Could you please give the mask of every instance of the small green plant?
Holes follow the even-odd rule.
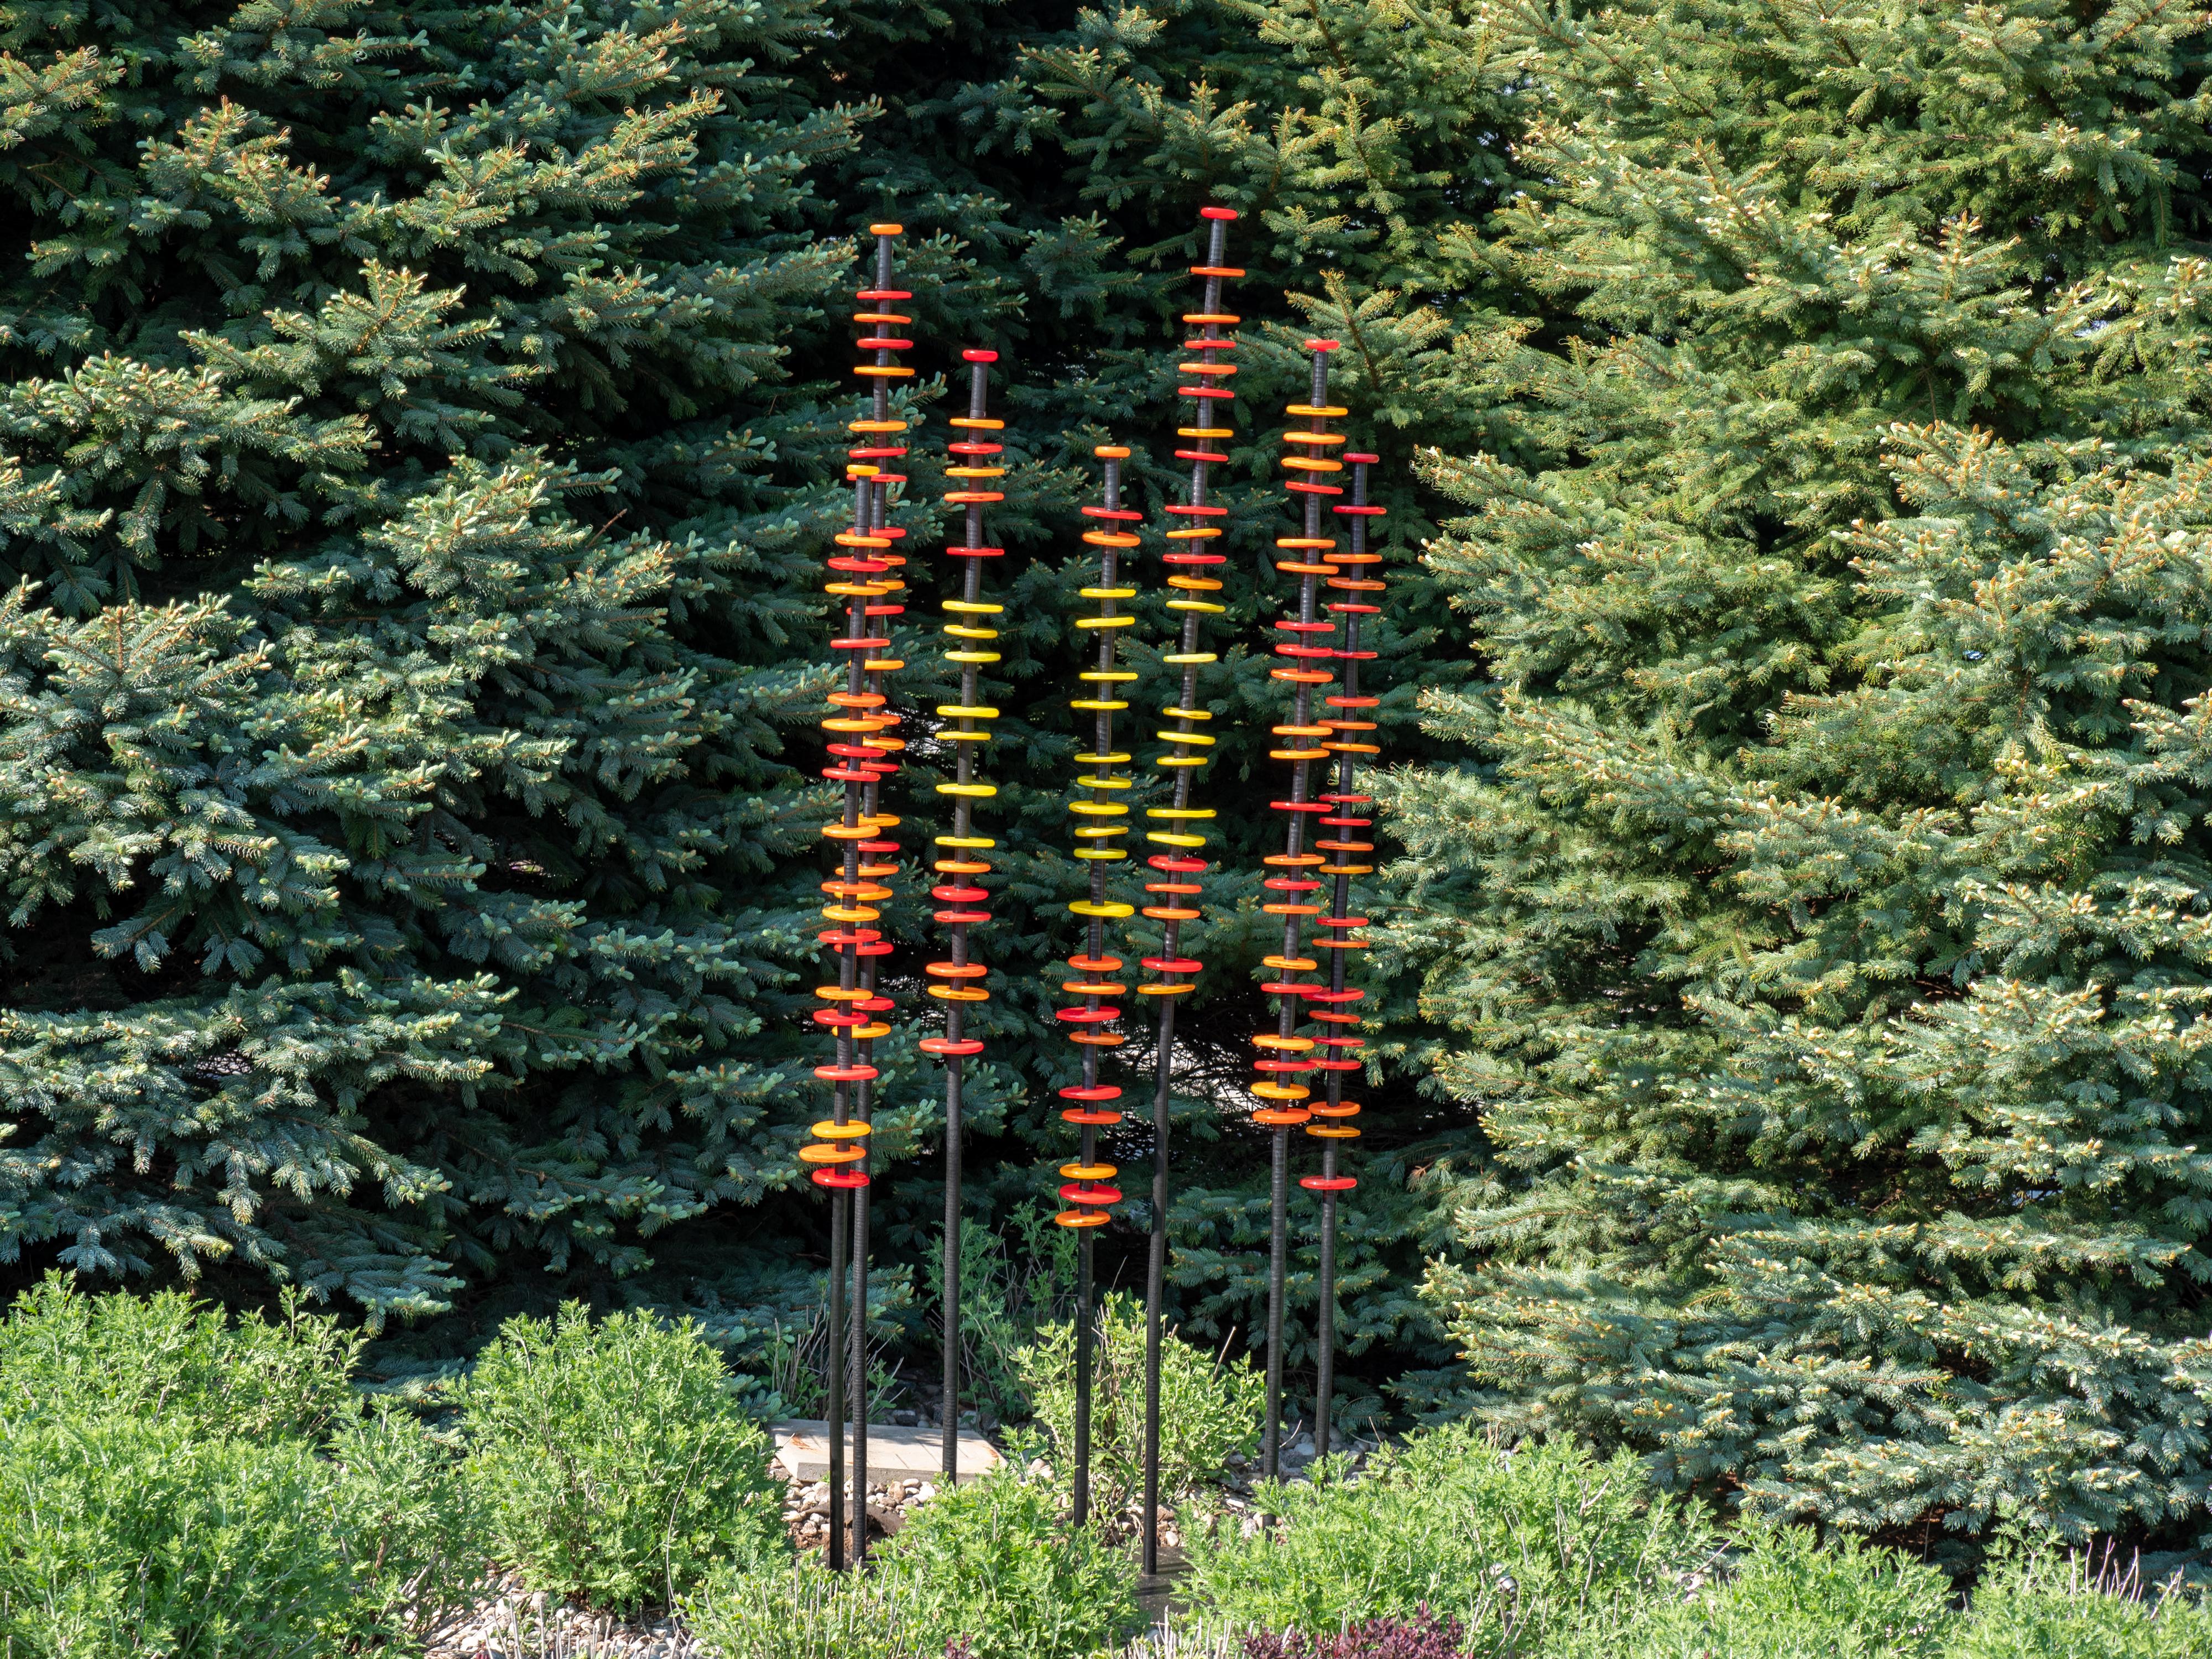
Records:
[[[1589,1621],[1562,1650],[1577,1659],[1610,1659],[1625,1652],[1640,1659],[1711,1659],[1711,1655],[1759,1655],[1760,1659],[1933,1659],[1952,1620],[1950,1581],[1940,1571],[1842,1535],[1824,1545],[1813,1528],[1753,1522],[1733,1540],[1737,1550],[1725,1576],[1691,1595],[1661,1590],[1629,1617]]]
[[[0,1419],[62,1420],[117,1413],[179,1423],[210,1436],[235,1435],[255,1440],[285,1435],[317,1440],[359,1409],[349,1381],[365,1339],[328,1317],[307,1313],[300,1293],[288,1290],[277,1321],[251,1313],[236,1317],[179,1293],[79,1295],[68,1278],[57,1273],[18,1297],[0,1328]]]
[[[825,1370],[828,1343],[827,1306],[817,1302],[807,1321],[773,1321],[744,1362],[754,1379],[760,1406],[782,1417],[816,1418],[823,1414],[826,1394]],[[904,1386],[892,1362],[893,1342],[873,1324],[872,1316],[868,1373],[869,1404],[872,1413],[889,1408],[902,1395]]]
[[[767,1390],[786,1414],[800,1418],[817,1417],[823,1410],[825,1391],[823,1371],[827,1338],[824,1311],[818,1307],[813,1318],[805,1323],[775,1322],[762,1342],[756,1358]]]
[[[1250,1538],[1231,1530],[1188,1536],[1194,1606],[1240,1628],[1331,1634],[1366,1619],[1419,1617],[1424,1609],[1466,1626],[1468,1651],[1481,1656],[1519,1653],[1593,1620],[1619,1622],[1640,1601],[1674,1593],[1677,1577],[1706,1559],[1708,1542],[1681,1505],[1649,1492],[1638,1463],[1625,1451],[1601,1463],[1567,1443],[1533,1443],[1508,1452],[1466,1425],[1419,1434],[1401,1449],[1377,1455],[1356,1483],[1345,1480],[1340,1459],[1323,1460],[1310,1484],[1263,1485],[1258,1504],[1271,1524]]]
[[[1071,1315],[1076,1278],[1076,1249],[1073,1233],[1052,1224],[1049,1214],[1040,1206],[1025,1203],[1011,1211],[1004,1231],[995,1233],[969,1218],[962,1222],[960,1271],[963,1373],[969,1389],[966,1402],[974,1406],[987,1423],[1004,1423],[1027,1415],[1031,1407],[1020,1375],[1019,1356],[1045,1325]],[[923,1268],[930,1304],[942,1308],[944,1279],[941,1249],[931,1251]]]
[[[937,1659],[943,1648],[917,1645],[905,1618],[895,1583],[879,1576],[830,1573],[817,1554],[808,1553],[787,1565],[718,1573],[681,1604],[684,1622],[702,1644],[720,1659]]]
[[[906,1628],[921,1652],[935,1656],[957,1641],[973,1659],[1083,1659],[1133,1633],[1143,1621],[1135,1600],[1136,1575],[1131,1558],[1107,1544],[1096,1526],[1066,1527],[1054,1488],[1009,1465],[922,1505],[878,1554],[878,1573],[886,1590],[896,1595]]]
[[[0,1430],[0,1651],[17,1659],[308,1659],[356,1617],[355,1584],[332,1528],[331,1470],[300,1440],[202,1439],[178,1422],[112,1415]]]
[[[459,1390],[470,1465],[499,1549],[534,1588],[620,1613],[672,1601],[720,1563],[764,1561],[788,1547],[781,1517],[781,1486],[769,1479],[767,1436],[740,1411],[720,1358],[690,1322],[666,1326],[641,1313],[619,1312],[596,1324],[573,1303],[550,1322],[520,1317],[507,1322]]]
[[[2200,1599],[2161,1586],[2146,1592],[2130,1559],[2045,1553],[2014,1555],[1992,1565],[1974,1589],[1966,1617],[1954,1620],[1940,1650],[1942,1659],[2212,1659],[2212,1613]]]
[[[1227,1458],[1256,1445],[1264,1397],[1264,1380],[1248,1363],[1230,1364],[1171,1335],[1162,1344],[1160,1468],[1164,1502],[1177,1502],[1222,1472]],[[1110,1295],[1101,1304],[1096,1330],[1091,1431],[1092,1498],[1097,1512],[1115,1516],[1141,1498],[1146,1328],[1143,1306],[1133,1297]],[[1049,1326],[1017,1355],[1018,1376],[1039,1425],[1051,1439],[1057,1471],[1065,1478],[1073,1449],[1075,1411],[1073,1324]]]

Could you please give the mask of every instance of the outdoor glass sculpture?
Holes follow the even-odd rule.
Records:
[[[1062,991],[1082,997],[1080,1004],[1055,1011],[1081,1054],[1081,1081],[1059,1091],[1071,1104],[1060,1115],[1081,1131],[1079,1160],[1060,1166],[1060,1197],[1070,1207],[1054,1217],[1058,1225],[1079,1231],[1073,1510],[1076,1525],[1089,1518],[1091,1416],[1095,1325],[1095,1230],[1106,1224],[1123,1194],[1109,1183],[1119,1170],[1099,1158],[1098,1133],[1123,1121],[1111,1104],[1122,1092],[1119,1085],[1100,1081],[1100,1060],[1127,1040],[1115,1026],[1124,1011],[1103,999],[1125,994],[1125,983],[1106,977],[1122,969],[1123,959],[1106,954],[1106,924],[1133,915],[1134,906],[1107,897],[1105,884],[1109,866],[1127,858],[1128,803],[1118,798],[1134,787],[1134,779],[1124,770],[1132,756],[1115,749],[1114,716],[1129,703],[1113,694],[1138,676],[1116,663],[1119,634],[1136,619],[1115,611],[1116,602],[1135,598],[1135,587],[1121,586],[1120,556],[1139,544],[1131,527],[1142,515],[1121,505],[1121,463],[1130,453],[1125,447],[1099,446],[1093,453],[1103,461],[1103,502],[1081,510],[1099,522],[1084,532],[1084,540],[1098,550],[1097,578],[1080,593],[1100,606],[1097,615],[1078,617],[1075,626],[1096,641],[1096,662],[1079,674],[1086,692],[1070,705],[1092,721],[1092,747],[1075,758],[1091,769],[1075,780],[1088,798],[1071,800],[1076,858],[1088,866],[1089,892],[1068,908],[1085,922],[1085,950],[1066,958],[1077,978],[1063,981]]]
[[[1333,834],[1313,843],[1331,860],[1316,871],[1334,882],[1328,912],[1316,918],[1315,948],[1329,952],[1328,991],[1308,992],[1307,1018],[1330,1029],[1316,1039],[1316,1066],[1326,1075],[1326,1099],[1310,1108],[1320,1122],[1307,1124],[1304,1133],[1322,1141],[1322,1172],[1301,1178],[1300,1187],[1319,1194],[1322,1209],[1317,1316],[1315,1449],[1317,1456],[1329,1454],[1335,1351],[1337,1205],[1340,1194],[1356,1188],[1357,1181],[1340,1170],[1340,1150],[1361,1133],[1347,1121],[1361,1113],[1360,1104],[1342,1098],[1346,1075],[1360,1070],[1359,1016],[1350,1009],[1365,994],[1346,984],[1348,959],[1368,942],[1356,932],[1370,920],[1350,911],[1350,880],[1374,868],[1352,860],[1374,851],[1373,842],[1348,837],[1371,826],[1371,818],[1354,815],[1373,798],[1353,793],[1355,765],[1381,751],[1370,738],[1376,723],[1358,717],[1377,706],[1379,698],[1359,691],[1359,665],[1376,653],[1361,647],[1361,619],[1380,614],[1379,600],[1386,586],[1375,570],[1382,557],[1366,547],[1367,520],[1386,511],[1367,502],[1368,468],[1378,459],[1374,454],[1347,453],[1342,459],[1352,469],[1352,502],[1332,505],[1333,514],[1348,518],[1351,548],[1322,554],[1332,570],[1326,586],[1350,596],[1324,607],[1342,620],[1342,638],[1334,654],[1344,665],[1341,690],[1322,700],[1330,714],[1316,720],[1329,732],[1318,746],[1337,757],[1335,790],[1319,798],[1331,810],[1316,821]]]
[[[1284,852],[1266,856],[1267,901],[1261,909],[1282,919],[1281,951],[1262,959],[1279,976],[1261,988],[1277,1000],[1277,1028],[1255,1035],[1256,1080],[1248,1089],[1261,1103],[1251,1116],[1272,1133],[1272,1170],[1262,1462],[1268,1479],[1280,1478],[1284,1303],[1287,1221],[1288,1130],[1311,1122],[1310,1087],[1302,1079],[1317,1068],[1316,1039],[1301,1031],[1306,1000],[1329,988],[1307,978],[1319,963],[1303,954],[1305,921],[1322,914],[1310,897],[1322,888],[1314,871],[1329,860],[1305,846],[1308,817],[1330,810],[1310,792],[1312,765],[1330,757],[1320,744],[1334,734],[1315,719],[1314,693],[1334,680],[1334,647],[1325,641],[1337,625],[1317,614],[1319,582],[1340,573],[1320,556],[1336,547],[1336,538],[1321,534],[1323,496],[1341,494],[1341,487],[1325,481],[1344,465],[1329,453],[1346,438],[1326,429],[1328,421],[1347,411],[1327,404],[1328,355],[1338,347],[1333,339],[1306,342],[1312,361],[1311,401],[1289,405],[1288,412],[1308,424],[1284,434],[1286,489],[1299,497],[1304,523],[1299,535],[1278,538],[1276,569],[1297,580],[1297,614],[1277,621],[1274,653],[1285,660],[1269,672],[1292,690],[1290,720],[1270,729],[1286,745],[1270,750],[1270,757],[1291,766],[1291,789],[1269,805],[1285,817]]]
[[[1198,334],[1186,340],[1178,396],[1191,401],[1193,424],[1176,428],[1190,446],[1174,452],[1192,466],[1188,501],[1164,508],[1182,523],[1167,532],[1168,608],[1182,615],[1180,649],[1163,655],[1163,663],[1181,671],[1180,696],[1162,711],[1174,724],[1154,733],[1169,748],[1152,763],[1171,778],[1170,805],[1147,808],[1146,842],[1160,849],[1146,861],[1164,880],[1145,884],[1161,902],[1143,907],[1144,916],[1164,923],[1160,954],[1141,959],[1152,978],[1138,993],[1159,999],[1153,1118],[1154,1160],[1146,1285],[1146,1346],[1143,1455],[1143,1569],[1156,1572],[1159,1515],[1159,1390],[1169,1194],[1170,1111],[1176,1000],[1194,988],[1202,962],[1181,954],[1180,930],[1201,915],[1195,902],[1207,862],[1196,855],[1209,841],[1202,825],[1216,811],[1192,805],[1193,782],[1218,740],[1200,729],[1212,716],[1197,701],[1198,670],[1218,660],[1215,653],[1200,650],[1201,621],[1225,609],[1208,595],[1220,592],[1221,580],[1205,572],[1226,562],[1206,544],[1220,537],[1227,508],[1207,501],[1210,468],[1229,459],[1216,445],[1233,435],[1226,410],[1235,395],[1224,383],[1237,370],[1221,358],[1237,343],[1223,331],[1241,319],[1222,309],[1222,283],[1244,273],[1224,264],[1227,226],[1238,216],[1233,210],[1209,207],[1200,210],[1209,228],[1206,262],[1191,269],[1205,283],[1200,309],[1181,319]]]
[[[842,816],[821,830],[841,854],[838,874],[821,886],[832,901],[821,913],[834,926],[818,936],[836,963],[837,981],[815,992],[828,1005],[812,1017],[835,1035],[836,1060],[814,1073],[832,1085],[832,1116],[812,1126],[815,1140],[799,1151],[814,1183],[830,1191],[831,1219],[827,1397],[830,1561],[833,1567],[845,1564],[844,1512],[848,1261],[854,1244],[854,1199],[868,1188],[866,1088],[878,1075],[864,1048],[890,1029],[878,1018],[894,1005],[876,992],[872,959],[892,949],[874,923],[892,890],[879,884],[897,873],[897,844],[882,838],[898,822],[877,805],[881,779],[903,741],[890,734],[900,720],[881,688],[881,675],[903,666],[878,623],[904,610],[889,599],[905,586],[896,573],[904,563],[884,526],[889,482],[880,464],[908,453],[897,439],[908,424],[890,414],[889,385],[914,373],[893,360],[913,343],[883,332],[910,319],[880,307],[911,295],[892,288],[892,242],[901,226],[872,225],[877,241],[876,283],[856,296],[872,308],[854,314],[867,331],[856,343],[875,359],[855,368],[872,388],[870,416],[848,424],[860,441],[848,451],[847,474],[854,492],[854,526],[836,537],[825,591],[843,603],[845,631],[830,642],[844,672],[844,686],[829,695],[827,778],[845,786]],[[865,1546],[865,1401],[857,1411],[856,1463],[862,1482],[855,1508],[855,1547]],[[860,1267],[855,1328],[865,1334],[865,1267]],[[864,1236],[854,1261],[865,1261]]]
[[[940,882],[930,892],[942,906],[933,918],[948,931],[948,959],[928,963],[929,995],[945,1005],[945,1035],[922,1040],[920,1048],[943,1059],[945,1069],[945,1140],[942,1443],[943,1472],[949,1481],[957,1476],[962,1097],[964,1060],[982,1052],[983,1043],[963,1031],[964,1010],[990,998],[981,982],[988,969],[970,957],[969,928],[990,919],[990,913],[975,907],[990,896],[978,883],[993,867],[981,854],[995,848],[995,839],[974,833],[973,803],[995,796],[997,788],[976,777],[976,760],[1000,710],[978,702],[980,669],[1000,660],[997,629],[988,624],[1005,606],[981,597],[984,560],[1003,556],[1003,549],[983,544],[983,507],[1004,500],[1003,491],[988,486],[1006,471],[997,460],[1004,447],[989,435],[1005,425],[988,414],[988,374],[998,354],[974,349],[962,354],[970,370],[969,412],[949,423],[967,435],[948,445],[956,462],[946,471],[957,485],[943,499],[963,511],[963,538],[945,554],[963,562],[961,595],[939,603],[951,619],[939,630],[952,642],[944,659],[958,667],[960,702],[938,707],[938,740],[954,746],[955,776],[935,789],[953,800],[952,833],[934,838],[942,855],[933,865]]]

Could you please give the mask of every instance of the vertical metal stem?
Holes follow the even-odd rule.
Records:
[[[1164,998],[1162,1006],[1156,1060],[1156,1088],[1153,1106],[1154,1152],[1146,1284],[1146,1329],[1144,1412],[1142,1571],[1147,1577],[1158,1571],[1160,1390],[1169,1188],[1170,1067],[1174,1042],[1176,999]]]
[[[868,1398],[867,1394],[868,1266],[870,1186],[852,1190],[853,1220],[852,1250],[853,1299],[850,1310],[849,1413],[852,1423],[852,1479],[854,1492],[851,1557],[856,1564],[866,1561],[867,1541]],[[866,1172],[866,1163],[854,1166]]]
[[[962,1222],[962,1148],[964,1062],[961,1052],[946,1053],[946,1099],[943,1317],[941,1429],[941,1471],[948,1486],[957,1483],[958,1469],[960,1353],[960,1235]],[[994,843],[972,836],[970,795],[955,793],[952,838],[939,842],[967,858]],[[969,422],[981,422],[987,418],[988,367],[996,353],[978,349],[963,352],[970,371]],[[960,615],[963,625],[974,625],[981,617],[981,556],[965,556]],[[974,1052],[980,1045],[964,1038],[962,1002],[957,998],[947,1000],[947,1048]],[[975,744],[955,743],[955,786],[963,792],[975,783]],[[978,707],[980,665],[970,657],[962,662],[960,708]],[[981,503],[971,499],[965,503],[963,549],[981,545],[983,527]],[[968,921],[960,918],[951,924],[951,962],[956,969],[969,968]],[[959,732],[974,729],[970,716],[958,718]]]
[[[962,1216],[962,1118],[963,1060],[956,1055],[946,1061],[945,1175],[944,1189],[942,1391],[942,1473],[948,1486],[957,1481],[959,1413],[960,1238]],[[957,1005],[948,1015],[948,1031],[957,1036],[960,1017]]]
[[[828,1557],[831,1570],[841,1570],[846,1565],[846,1540],[844,1527],[846,1340],[845,1292],[848,1274],[847,1248],[850,1235],[849,1192],[839,1190],[833,1194],[827,1373],[828,1490]]]
[[[1095,1322],[1094,1300],[1094,1227],[1079,1229],[1075,1343],[1076,1375],[1075,1456],[1073,1523],[1082,1527],[1090,1517],[1093,1352]]]
[[[1320,1237],[1315,1444],[1316,1456],[1326,1456],[1329,1453],[1335,1334],[1335,1249],[1337,1194],[1325,1189],[1322,1195],[1322,1230]],[[1336,1146],[1334,1141],[1324,1141],[1323,1177],[1334,1180],[1337,1172]]]
[[[1266,1414],[1262,1450],[1264,1474],[1270,1480],[1279,1479],[1281,1447],[1282,1340],[1286,1250],[1287,1132],[1279,1128],[1273,1133],[1271,1211],[1272,1217],[1266,1331]]]

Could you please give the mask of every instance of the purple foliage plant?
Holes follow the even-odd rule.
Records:
[[[1310,1635],[1300,1632],[1257,1634],[1244,1638],[1244,1659],[1463,1659],[1463,1628],[1455,1618],[1440,1621],[1424,1607],[1410,1620],[1388,1617],[1365,1621],[1335,1635]]]

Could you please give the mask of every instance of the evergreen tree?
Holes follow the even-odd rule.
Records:
[[[373,1322],[443,1308],[462,1280],[527,1267],[621,1275],[647,1263],[656,1232],[792,1182],[790,1088],[811,1057],[796,1013],[811,944],[813,798],[781,748],[818,691],[814,557],[837,521],[842,435],[808,343],[839,333],[853,249],[813,186],[876,111],[815,97],[777,70],[826,27],[812,0],[419,7],[248,4],[0,8],[10,95],[0,185],[21,216],[0,299],[8,603],[0,683],[0,855],[10,903],[0,1038],[0,1247],[95,1273],[184,1273],[231,1261],[350,1301]]]
[[[1542,106],[1518,155],[1529,192],[1492,223],[1498,264],[1565,320],[1462,342],[1462,396],[1489,409],[1498,441],[1425,468],[1466,509],[1431,558],[1475,630],[1487,684],[1431,699],[1433,728],[1480,759],[1399,781],[1394,799],[1422,902],[1398,942],[1432,963],[1425,1000],[1463,1034],[1442,1076],[1480,1109],[1499,1162],[1459,1182],[1461,1258],[1430,1278],[1495,1423],[1595,1433],[1645,1448],[1663,1475],[1770,1510],[1863,1529],[2014,1520],[2073,1533],[2179,1522],[2206,1502],[2210,1078],[2197,1056],[2205,1032],[2207,571],[2206,17],[2183,4],[1814,6],[1783,0],[1655,0],[1601,11],[1498,3],[1483,11],[1486,50]]]
[[[1465,676],[1431,657],[1446,614],[1411,560],[1434,526],[1407,475],[1416,442],[1492,442],[1487,403],[1455,395],[1499,286],[1468,226],[1506,192],[1514,82],[1449,7],[1356,11],[1182,0],[1103,15],[978,1],[794,0],[417,9],[331,0],[308,6],[0,7],[14,123],[0,179],[22,204],[21,258],[3,293],[8,658],[0,672],[0,843],[11,896],[0,1017],[0,1260],[111,1273],[201,1276],[245,1297],[288,1276],[381,1321],[586,1293],[732,1311],[818,1244],[821,1218],[789,1156],[817,1103],[806,1024],[821,798],[807,784],[823,627],[817,559],[840,516],[852,231],[899,218],[926,417],[960,345],[999,347],[1009,452],[1003,740],[993,747],[1009,882],[982,949],[997,969],[991,1063],[971,1071],[970,1177],[980,1211],[1053,1196],[1066,1060],[1048,1014],[1079,872],[1065,854],[1069,618],[1091,443],[1130,439],[1151,506],[1174,490],[1173,369],[1197,206],[1236,204],[1248,331],[1219,715],[1239,731],[1277,718],[1257,640],[1278,599],[1267,558],[1282,511],[1267,436],[1303,379],[1298,338],[1341,334],[1339,385],[1384,466],[1398,599],[1386,632],[1385,744],[1412,752],[1419,686]],[[1208,1000],[1188,1024],[1178,1269],[1198,1328],[1251,1332],[1262,1291],[1265,1140],[1237,1127],[1267,940],[1255,923],[1272,767],[1242,734],[1208,783],[1234,835],[1210,908]],[[1407,1173],[1471,1143],[1462,1109],[1416,1097],[1402,1057],[1370,1098],[1368,1177],[1346,1228],[1344,1332],[1405,1358],[1444,1357],[1407,1287],[1446,1213]],[[910,882],[886,915],[908,951],[885,965],[907,1007],[880,1048],[881,1266],[917,1255],[933,1224],[939,1073],[915,1048],[927,908]],[[918,549],[896,691],[923,727],[933,703],[939,429],[923,421],[900,514]],[[920,848],[933,826],[936,752],[921,740],[892,792]],[[1385,1004],[1401,1033],[1417,1018],[1403,979]]]

